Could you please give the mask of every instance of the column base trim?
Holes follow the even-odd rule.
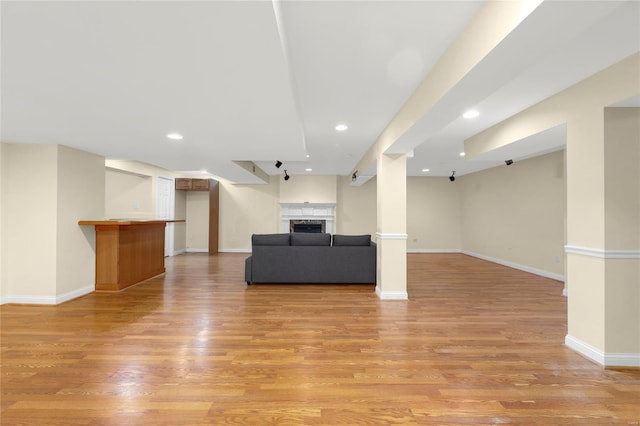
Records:
[[[407,240],[408,238],[408,234],[400,233],[384,233],[376,232],[376,236],[378,239],[385,240]]]
[[[640,259],[640,250],[609,250],[596,248],[566,245],[565,248],[565,253],[574,254],[591,257],[610,259]]]
[[[378,287],[380,286],[376,286],[375,292],[379,299],[384,300],[408,300],[408,294],[405,290],[405,292],[400,291],[398,292],[393,292],[383,291]]]
[[[565,335],[565,345],[576,352],[604,367],[640,367],[640,353],[609,353],[603,352],[596,348],[570,335]]]

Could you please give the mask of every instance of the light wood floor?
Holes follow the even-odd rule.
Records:
[[[96,293],[53,307],[8,305],[1,308],[1,421],[2,425],[227,425],[401,425],[524,424],[561,425],[640,424],[640,370],[605,370],[563,346],[566,330],[566,304],[561,283],[458,254],[409,254],[409,301],[379,301],[372,285],[245,285],[243,280],[244,254],[201,255],[191,254],[167,259],[167,274],[116,294]]]

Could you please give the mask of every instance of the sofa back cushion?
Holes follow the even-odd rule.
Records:
[[[325,233],[291,233],[291,246],[331,246],[331,234]]]
[[[289,232],[284,234],[252,234],[252,246],[290,246],[290,236]]]
[[[363,235],[344,235],[334,234],[333,237],[333,246],[369,246],[371,242],[371,234]]]

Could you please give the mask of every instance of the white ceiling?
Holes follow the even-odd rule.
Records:
[[[269,174],[279,174],[286,168],[291,175],[308,173],[348,175],[426,75],[480,7],[480,1],[234,1],[164,2],[1,2],[2,43],[1,130],[2,142],[63,144],[117,159],[135,159],[178,171],[205,171],[241,184],[262,182],[234,161],[252,161]],[[563,147],[565,131],[556,129],[514,144],[509,150],[469,161],[459,155],[465,139],[640,50],[640,1],[625,1],[545,1],[489,55],[392,146],[391,152],[415,152],[408,162],[408,175],[448,176],[455,169],[457,176],[503,164],[505,154],[516,160]],[[460,114],[472,106],[482,115],[474,120],[461,119]],[[182,141],[170,141],[164,136],[171,131],[185,135]],[[346,132],[336,132],[334,126],[342,121],[350,126]],[[276,160],[285,162],[281,170],[273,167]],[[622,105],[638,105],[638,98]]]

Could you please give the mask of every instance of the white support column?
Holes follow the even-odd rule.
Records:
[[[380,299],[389,300],[403,300],[408,299],[407,284],[407,263],[406,250],[407,244],[406,221],[406,155],[390,155],[380,154],[377,160],[377,278],[376,293]]]

